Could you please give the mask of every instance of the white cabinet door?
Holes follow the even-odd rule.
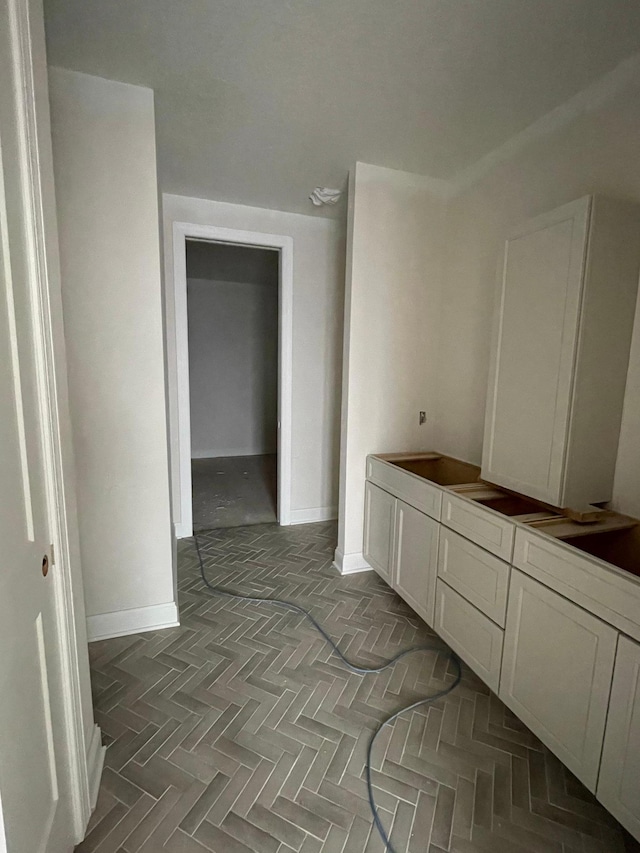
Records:
[[[598,798],[605,806],[636,838],[640,839],[640,645],[621,635],[619,642],[614,673],[597,794]]]
[[[514,522],[470,500],[453,495],[444,494],[442,505],[442,523],[463,536],[504,560],[510,562],[512,557],[515,528]]]
[[[618,633],[611,627],[540,583],[513,568],[510,585],[499,696],[567,766],[591,791],[595,793]]]
[[[523,224],[507,239],[497,305],[487,403],[482,469],[483,479],[556,506],[571,507],[611,500],[640,266],[640,206],[599,196],[581,198]]]
[[[482,478],[559,506],[562,485],[563,463],[568,425],[584,263],[591,199],[583,198],[526,223],[507,240],[500,288],[488,394]]]
[[[449,585],[499,625],[504,628],[510,571],[509,565],[461,536],[443,526],[440,532],[438,558],[438,575]]]
[[[402,501],[398,501],[396,512],[395,543],[395,553],[393,579],[393,587],[422,618],[432,627],[434,621],[435,589],[437,570],[437,559],[439,524],[435,521]]]
[[[493,691],[497,692],[499,684],[504,632],[487,617],[443,581],[438,578],[436,589],[435,630]]]
[[[378,487],[367,481],[365,487],[364,545],[363,551],[365,560],[391,585],[390,573],[393,548],[393,535],[394,531],[396,499]]]

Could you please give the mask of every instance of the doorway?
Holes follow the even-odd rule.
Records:
[[[290,524],[291,456],[292,310],[292,238],[210,226],[173,223],[175,333],[177,365],[178,436],[180,515],[176,528],[177,537],[189,537],[196,530],[270,522]]]
[[[188,239],[186,245],[191,444],[192,507],[194,531],[273,522],[277,519],[278,318],[279,253],[275,249]]]

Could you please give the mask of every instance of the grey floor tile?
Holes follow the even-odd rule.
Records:
[[[96,712],[109,745],[101,791],[87,838],[76,850],[91,853],[386,853],[372,824],[364,775],[365,750],[372,730],[387,713],[447,684],[453,676],[444,645],[373,572],[341,578],[332,567],[336,525],[324,523],[287,528],[271,524],[211,530],[198,534],[211,582],[256,595],[287,597],[312,610],[355,660],[372,665],[412,645],[433,643],[445,651],[407,657],[388,673],[363,677],[346,670],[300,614],[218,597],[203,587],[192,540],[179,543],[180,628],[94,643],[90,655]],[[628,836],[568,771],[467,669],[456,692],[399,720],[378,739],[373,778],[381,818],[401,853],[638,853]]]

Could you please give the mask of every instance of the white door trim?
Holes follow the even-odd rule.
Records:
[[[34,361],[42,427],[42,444],[49,525],[54,552],[52,577],[60,654],[66,737],[75,836],[79,842],[83,838],[92,809],[89,773],[83,720],[82,683],[79,648],[87,636],[77,627],[84,624],[81,590],[72,588],[79,583],[72,576],[73,552],[77,553],[77,522],[75,516],[75,498],[69,451],[70,420],[67,408],[65,351],[61,309],[60,275],[57,251],[57,226],[55,209],[46,66],[36,61],[44,55],[44,26],[40,0],[9,0],[9,12],[12,29],[14,74],[19,83],[16,93],[23,174],[27,177],[24,188],[27,235],[32,286]]]
[[[280,255],[279,274],[279,369],[278,392],[278,501],[277,514],[279,525],[291,524],[291,474],[293,309],[293,237],[208,225],[173,222],[173,287],[178,415],[178,436],[180,507],[180,522],[175,524],[177,538],[191,537],[193,530],[191,482],[191,443],[187,295],[186,242],[188,238],[278,250]]]

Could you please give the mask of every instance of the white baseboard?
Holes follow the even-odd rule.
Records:
[[[176,539],[189,538],[193,535],[193,530],[188,528],[180,522],[176,522],[174,525],[174,534]]]
[[[373,569],[364,558],[361,552],[357,553],[343,554],[341,550],[336,548],[333,565],[341,574],[345,575],[367,571],[371,571]]]
[[[326,506],[307,509],[291,510],[290,515],[289,524],[293,525],[311,523],[337,519],[337,507]]]
[[[87,756],[87,769],[89,788],[90,804],[92,813],[97,801],[98,793],[101,780],[105,757],[106,747],[102,745],[101,728],[96,723],[93,730],[91,743],[90,743]]]
[[[279,523],[284,526],[295,525],[325,521],[337,519],[338,512],[336,507],[327,506],[308,509],[295,510],[291,510],[287,519],[281,519]],[[193,536],[193,530],[188,528],[177,521],[174,525],[174,534],[176,539],[188,538]]]
[[[87,617],[87,633],[89,642],[171,627],[179,626],[177,605],[174,601],[162,604],[139,608],[135,608],[90,616]]]

